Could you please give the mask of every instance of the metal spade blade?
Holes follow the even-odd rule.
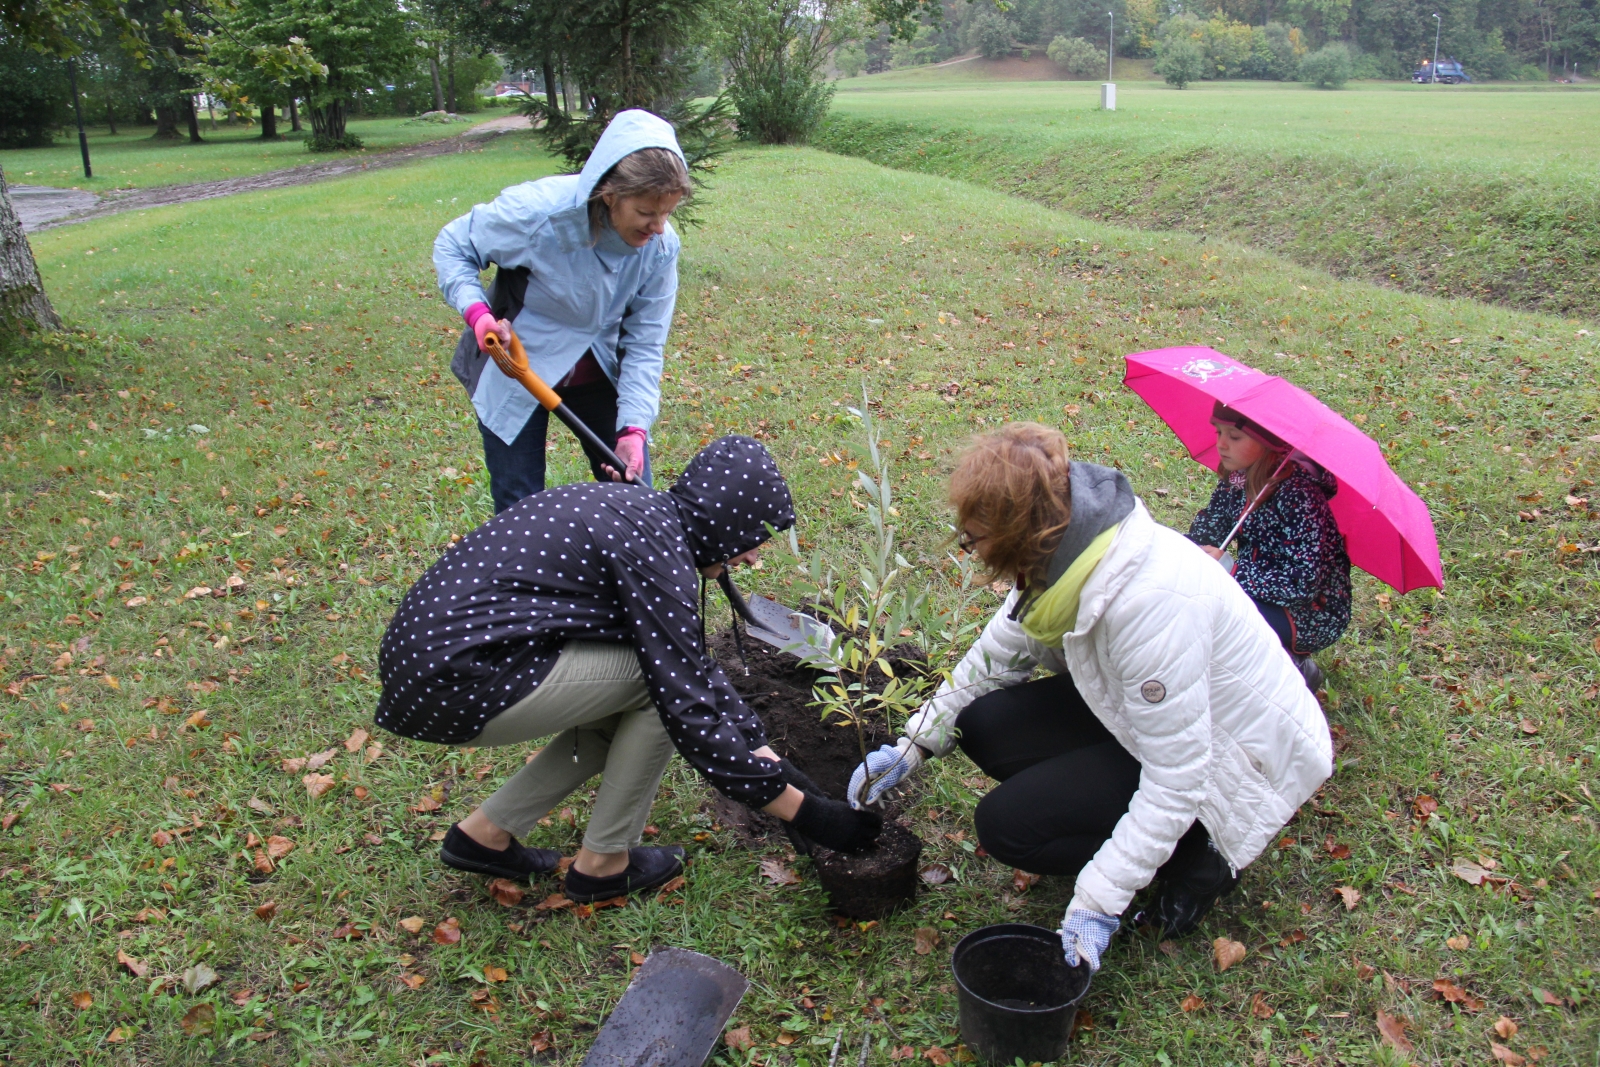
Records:
[[[760,640],[799,657],[804,662],[823,669],[832,670],[838,667],[831,648],[835,634],[828,625],[803,613],[795,611],[764,596],[756,595],[747,599],[752,622],[748,628],[750,634]]]
[[[748,987],[748,982],[735,970],[710,957],[687,950],[665,949],[650,954],[603,1026],[582,1067],[701,1067],[711,1054],[726,1024]]]

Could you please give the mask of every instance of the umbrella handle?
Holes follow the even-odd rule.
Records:
[[[1225,551],[1229,545],[1238,534],[1244,522],[1264,497],[1269,489],[1275,485],[1284,469],[1292,460],[1292,453],[1286,453],[1283,459],[1267,482],[1257,494],[1242,511],[1239,518],[1222,543],[1216,547]]]

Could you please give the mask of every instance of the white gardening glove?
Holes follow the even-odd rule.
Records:
[[[885,745],[868,755],[865,761],[854,770],[848,786],[847,797],[851,806],[859,810],[878,803],[883,793],[893,788],[922,765],[923,758],[921,749],[908,738],[901,737],[895,746]],[[872,780],[871,787],[866,787],[869,776]]]
[[[1067,964],[1075,966],[1080,961],[1088,965],[1091,973],[1097,972],[1100,966],[1100,958],[1120,924],[1119,918],[1080,908],[1070,911],[1065,917],[1060,933]]]

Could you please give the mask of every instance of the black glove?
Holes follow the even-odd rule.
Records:
[[[882,818],[878,813],[871,811],[857,811],[844,802],[833,800],[819,794],[807,793],[792,823],[793,827],[810,840],[829,849],[844,852],[860,852],[873,847],[882,828]]]
[[[779,759],[779,770],[786,783],[794,786],[808,796],[826,797],[826,795],[808,776],[789,760]],[[798,855],[807,856],[811,854],[812,842],[796,828],[793,822],[782,822],[785,833]]]

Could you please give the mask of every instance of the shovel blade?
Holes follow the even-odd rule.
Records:
[[[752,616],[761,625],[749,627],[749,633],[758,639],[796,656],[808,664],[828,670],[836,669],[836,661],[832,653],[833,631],[827,624],[782,605],[767,597],[758,595],[748,598],[748,605]]]
[[[711,1055],[726,1024],[749,985],[739,972],[710,957],[687,950],[665,949],[650,954],[608,1019],[584,1061],[582,1067],[701,1067]]]

